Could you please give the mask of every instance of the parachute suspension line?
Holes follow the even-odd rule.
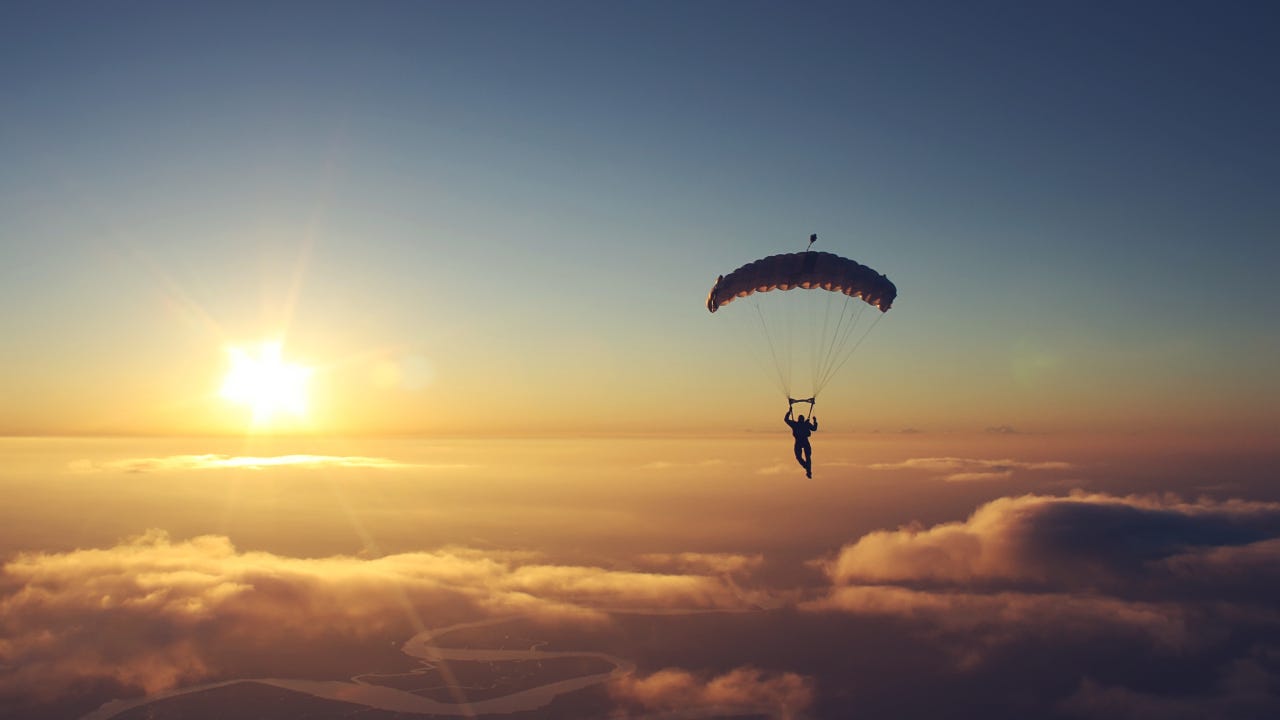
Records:
[[[863,333],[837,366],[828,375],[833,375],[843,367],[862,343],[875,327],[883,318],[885,313],[881,312],[875,318]]]
[[[851,323],[847,325],[837,347],[837,351],[831,357],[823,378],[824,384],[836,375],[838,371],[854,353],[869,329],[858,331],[861,319],[868,306],[860,304],[858,310]]]
[[[851,346],[851,341],[855,336],[860,321],[868,306],[856,301],[857,311],[852,316],[849,323],[841,328],[837,328],[838,336],[832,346],[832,351],[824,361],[824,368],[817,382],[818,387],[824,387],[830,379],[834,377],[852,355],[870,330],[868,326]]]
[[[782,365],[778,357],[776,344],[771,333],[767,322],[756,298],[752,296],[752,305],[755,309],[763,333],[769,346],[770,353],[774,363],[774,368],[779,386],[780,390],[789,397],[789,391],[790,389],[788,379],[783,376]]]
[[[777,356],[780,361],[780,371],[783,376],[783,389],[789,395],[793,388],[795,355],[793,341],[796,330],[797,319],[794,304],[788,303],[767,305],[770,309],[770,323],[774,332],[773,341],[777,343]]]
[[[823,351],[822,346],[829,336],[830,320],[834,298],[833,294],[823,292],[824,302],[823,320],[821,333],[812,334],[813,341],[812,350],[810,355],[811,361],[811,377],[816,384],[821,375]],[[813,388],[816,397],[817,387]]]
[[[834,373],[833,369],[844,353],[853,329],[857,324],[865,307],[861,302],[857,300],[858,311],[850,316],[849,309],[855,302],[851,296],[845,296],[840,316],[833,331],[827,336],[824,332],[824,337],[830,337],[826,350],[820,354],[818,369],[814,374],[814,389],[815,395],[822,389]]]
[[[796,303],[784,303],[778,308],[781,312],[781,323],[782,343],[779,351],[785,354],[783,359],[786,378],[785,389],[789,396],[794,386],[794,375],[796,356],[795,340],[798,333],[803,336],[798,320],[805,315]]]
[[[849,346],[850,339],[854,337],[857,329],[862,318],[867,311],[868,305],[858,302],[854,305],[858,308],[856,312],[851,318],[851,322],[846,326],[844,334],[837,345],[838,351],[830,358],[833,364],[843,364],[844,357],[847,353],[851,353],[853,348]],[[828,370],[834,373],[834,369],[829,365]]]
[[[824,326],[823,338],[830,338],[825,351],[818,354],[819,359],[818,370],[814,375],[815,385],[823,375],[822,369],[830,364],[829,359],[834,353],[839,344],[846,316],[850,306],[851,297],[846,296],[841,308],[841,313],[834,330],[828,335]]]

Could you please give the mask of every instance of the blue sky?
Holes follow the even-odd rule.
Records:
[[[217,352],[197,324],[179,325],[156,298],[198,309],[229,336],[248,337],[282,323],[312,353],[357,357],[371,348],[414,346],[438,368],[437,401],[453,406],[491,388],[520,402],[485,404],[487,413],[521,412],[563,401],[566,413],[651,422],[689,394],[762,386],[751,402],[771,397],[754,370],[705,361],[724,352],[700,303],[714,276],[767,253],[801,249],[806,236],[890,275],[902,296],[842,392],[886,415],[885,425],[1071,427],[1123,405],[1123,424],[1274,424],[1279,350],[1275,336],[1278,210],[1276,11],[1263,3],[511,3],[6,4],[0,12],[0,259],[0,303],[25,310],[0,321],[9,376],[0,382],[27,409],[53,383],[82,388],[131,370],[151,375]],[[50,426],[10,409],[4,427]]]

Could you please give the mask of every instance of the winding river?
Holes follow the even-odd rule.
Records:
[[[434,640],[457,630],[489,626],[510,621],[518,617],[508,616],[424,631],[407,640],[401,648],[405,654],[428,663],[455,661],[536,661],[563,658],[587,658],[601,660],[614,666],[612,670],[549,683],[492,698],[462,703],[443,702],[394,688],[368,683],[360,679],[371,675],[356,675],[350,682],[269,678],[240,679],[203,684],[129,700],[112,700],[85,716],[81,720],[107,720],[128,710],[166,699],[205,691],[244,682],[250,682],[282,688],[324,699],[356,704],[379,710],[427,715],[464,716],[511,713],[534,710],[550,704],[557,696],[596,685],[635,671],[634,664],[625,659],[599,652],[585,651],[545,651],[532,648],[525,650],[451,648],[437,646]]]

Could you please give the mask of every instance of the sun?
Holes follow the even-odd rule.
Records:
[[[227,348],[231,366],[222,384],[220,395],[228,401],[251,407],[254,425],[267,425],[282,415],[304,418],[307,412],[307,383],[313,371],[308,367],[283,361],[281,341],[265,341],[257,347],[256,352],[240,347]]]

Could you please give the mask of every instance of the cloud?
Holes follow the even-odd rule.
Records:
[[[259,470],[272,467],[291,466],[309,468],[358,468],[381,469],[417,468],[446,469],[464,469],[472,466],[464,464],[424,465],[404,463],[384,458],[356,456],[332,456],[299,454],[267,457],[237,456],[218,454],[201,454],[146,458],[138,458],[103,461],[80,460],[70,463],[69,469],[75,472],[117,472],[138,473],[199,470],[238,469]]]
[[[641,465],[641,469],[648,470],[661,471],[682,469],[719,467],[726,464],[723,459],[715,458],[708,459],[694,462],[683,462],[660,460],[652,461]]]
[[[1280,679],[1280,503],[1076,492],[1065,496],[1032,494],[992,499],[961,520],[866,533],[824,558],[806,588],[775,588],[779,557],[730,552],[642,553],[626,569],[558,563],[539,553],[452,547],[372,558],[340,556],[304,558],[241,550],[221,535],[175,540],[156,530],[106,548],[17,555],[0,571],[0,716],[33,717],[11,698],[119,697],[233,677],[278,676],[281,666],[300,676],[345,678],[366,670],[417,629],[519,614],[563,628],[551,641],[585,637],[645,668],[643,674],[612,679],[613,716],[740,715],[846,717],[860,710],[876,716],[928,717],[984,708],[993,696],[1010,703],[989,717],[1270,717]],[[930,687],[930,698],[911,696],[917,687]]]
[[[760,475],[778,475],[804,471],[795,462],[790,463],[776,463],[758,468],[755,472]]]
[[[921,590],[890,586],[855,586],[839,586],[824,598],[805,604],[807,610],[835,610],[863,615],[907,620],[932,631],[943,631],[953,638],[962,638],[963,656],[972,660],[975,652],[987,649],[994,645],[1032,638],[1047,639],[1053,642],[1064,634],[1073,635],[1075,641],[1113,637],[1118,633],[1139,637],[1168,652],[1180,651],[1192,641],[1189,624],[1195,620],[1186,609],[1175,603],[1137,602],[1080,593],[1035,593],[1019,591],[979,592]]]
[[[1251,720],[1255,718],[1280,717],[1280,697],[1272,692],[1272,687],[1280,673],[1280,650],[1264,646],[1256,649],[1250,655],[1227,663],[1218,673],[1215,686],[1207,691],[1167,695],[1112,685],[1104,685],[1089,678],[1083,679],[1077,692],[1059,704],[1058,710],[1067,717],[1090,718],[1106,718],[1110,720],[1144,720],[1149,717],[1171,720],[1198,720],[1204,718]]]
[[[742,667],[708,679],[682,669],[668,668],[643,677],[631,675],[616,679],[610,686],[610,693],[614,698],[651,711],[699,711],[730,715],[753,713],[776,718],[801,718],[814,703],[815,686],[811,678],[792,673],[769,674],[751,667]]]
[[[979,472],[958,472],[947,475],[943,478],[948,482],[977,482],[1007,480],[1012,478],[1014,473],[1012,469],[1007,469],[1003,470],[999,470]]]
[[[758,569],[764,562],[763,554],[708,553],[683,552],[685,553],[653,553],[642,555],[637,559],[644,567],[665,568],[684,573],[713,574],[733,574],[748,575]]]
[[[1043,590],[1139,592],[1134,579],[1180,584],[1178,576],[1193,577],[1208,571],[1230,574],[1248,561],[1251,567],[1265,566],[1277,549],[1271,535],[1280,534],[1280,503],[1202,500],[1191,504],[1174,498],[1075,493],[1066,497],[1034,495],[999,498],[980,507],[966,521],[939,524],[931,528],[907,527],[894,531],[875,531],[846,546],[828,567],[835,584],[873,583],[924,584],[998,588],[1013,586]]]
[[[869,466],[873,470],[917,470],[930,472],[949,482],[967,482],[1011,479],[1017,471],[1057,471],[1071,469],[1074,465],[1061,461],[1020,461],[1009,459],[994,460],[951,457],[914,458],[894,463],[876,463]]]
[[[1280,503],[1205,499],[1186,501],[1170,496],[1118,496],[1077,492],[1068,496],[1025,495],[988,501],[963,521],[867,533],[824,562],[831,585],[825,594],[802,605],[809,612],[838,612],[904,623],[914,632],[934,636],[939,649],[969,670],[1012,648],[1035,645],[1043,652],[1083,655],[1097,648],[1112,648],[1111,656],[1210,658],[1226,663],[1238,655],[1233,638],[1275,636],[1280,629]],[[1138,697],[1090,686],[1073,701],[1073,708],[1098,707]]]
[[[384,637],[431,618],[431,625],[482,617],[524,614],[550,619],[600,623],[612,609],[738,609],[745,606],[735,589],[720,578],[700,574],[618,571],[592,566],[554,565],[528,553],[491,553],[455,548],[392,555],[371,559],[343,556],[299,558],[236,549],[227,537],[205,536],[176,542],[160,531],[152,531],[109,548],[21,554],[6,563],[0,576],[0,666],[11,668],[0,676],[0,696],[56,697],[91,682],[110,682],[151,693],[231,672],[233,657],[330,639]]]

